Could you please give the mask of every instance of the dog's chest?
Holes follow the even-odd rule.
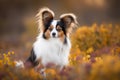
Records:
[[[41,59],[42,64],[45,65],[49,63],[53,63],[57,65],[64,65],[68,64],[68,59],[69,53],[71,46],[69,39],[67,39],[67,44],[63,44],[59,39],[55,39],[45,40],[41,38],[42,39],[40,39],[35,42],[33,47],[35,52],[36,58],[37,59]]]

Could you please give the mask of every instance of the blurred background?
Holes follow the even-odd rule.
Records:
[[[21,53],[19,54],[24,55],[29,54],[29,52],[32,47],[33,42],[34,42],[38,32],[37,27],[35,16],[40,8],[45,6],[50,8],[51,9],[55,12],[56,18],[59,18],[60,14],[70,12],[74,13],[77,16],[80,26],[85,25],[91,25],[94,23],[101,24],[106,23],[119,24],[120,20],[120,0],[0,0],[0,53],[3,53],[11,50],[16,52],[14,53]]]

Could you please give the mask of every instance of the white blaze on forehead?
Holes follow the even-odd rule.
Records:
[[[57,23],[58,20],[53,20],[51,24],[55,27],[54,28],[56,27]]]
[[[53,29],[50,34],[51,37],[53,37],[53,32],[54,33],[56,34],[54,37],[58,37],[58,33],[56,29],[57,24],[58,20],[53,20],[51,24],[54,28]]]

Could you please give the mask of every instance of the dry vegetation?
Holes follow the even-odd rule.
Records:
[[[63,71],[59,73],[59,72],[53,69],[50,69],[46,70],[47,75],[47,79],[54,80],[120,80],[120,25],[114,25],[108,24],[110,25],[103,24],[99,26],[96,24],[91,25],[93,26],[83,26],[78,28],[75,33],[71,35],[72,42],[72,46],[71,53],[69,58],[70,62],[70,65]],[[38,80],[42,79],[42,77],[39,73],[35,72],[32,68],[31,70],[18,69],[14,67],[15,63],[14,62],[14,55],[17,54],[12,51],[11,52],[0,54],[0,80]]]

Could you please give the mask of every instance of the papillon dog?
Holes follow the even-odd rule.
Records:
[[[43,8],[41,9],[40,10],[37,15],[36,14],[38,24],[39,32],[38,36],[36,40],[33,45],[33,47],[31,53],[29,57],[26,61],[25,63],[19,62],[18,61],[16,65],[19,66],[22,64],[22,67],[26,67],[28,62],[32,66],[38,66],[36,65],[43,66],[45,68],[50,64],[52,64],[61,69],[66,66],[68,65],[69,61],[68,59],[69,57],[71,46],[70,38],[69,38],[71,33],[76,26],[77,28],[78,23],[76,17],[73,13],[62,14],[58,20],[55,20],[54,17],[55,17],[54,13],[51,9],[47,8]]]

